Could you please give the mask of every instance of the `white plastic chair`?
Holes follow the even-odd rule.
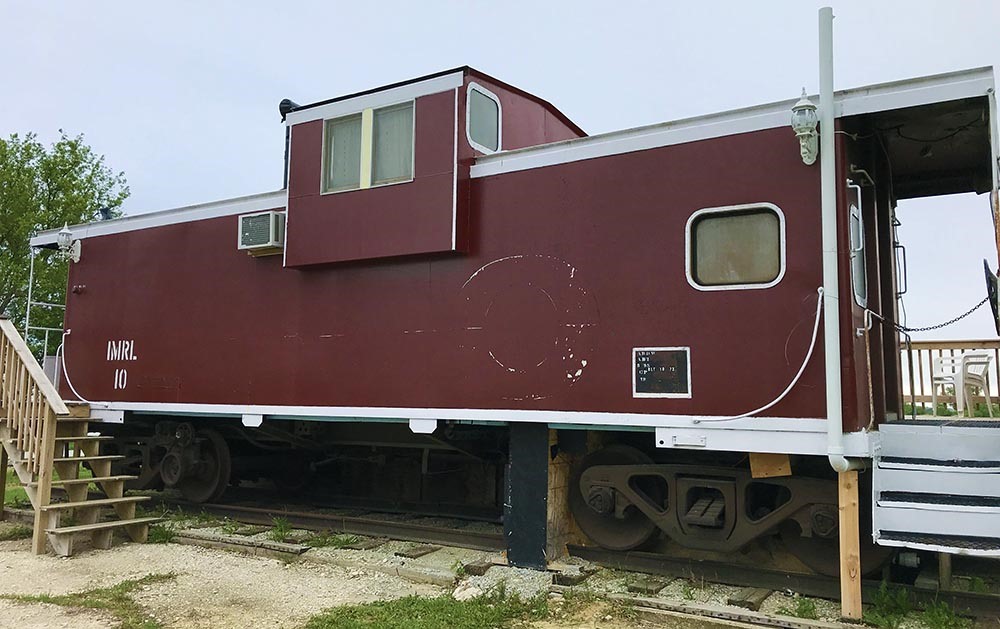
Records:
[[[932,413],[937,414],[937,387],[942,386],[953,386],[955,392],[956,408],[959,415],[964,416],[965,412],[965,400],[973,397],[972,393],[974,389],[981,388],[985,396],[989,417],[993,417],[988,375],[989,366],[993,356],[987,352],[966,352],[957,356],[942,356],[934,359],[932,374]]]

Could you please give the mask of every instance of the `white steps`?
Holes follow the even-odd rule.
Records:
[[[873,462],[873,528],[875,540],[880,545],[1000,558],[1000,422],[917,420],[880,425],[880,446]]]

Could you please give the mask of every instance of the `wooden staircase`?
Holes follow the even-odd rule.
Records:
[[[0,520],[8,466],[12,467],[25,489],[35,513],[32,546],[34,554],[46,553],[46,541],[59,556],[71,556],[75,538],[89,536],[94,548],[109,549],[114,530],[121,529],[135,542],[145,542],[149,526],[159,518],[136,517],[136,505],[149,497],[124,497],[124,483],[134,477],[111,474],[111,462],[122,457],[99,455],[100,442],[108,439],[89,432],[90,405],[64,402],[45,375],[14,326],[7,318],[0,318],[0,495]],[[106,498],[89,499],[91,482],[102,489]],[[53,489],[65,495],[67,501],[51,502]],[[85,462],[94,475],[89,478],[80,473]]]

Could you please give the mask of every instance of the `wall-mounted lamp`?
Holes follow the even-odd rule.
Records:
[[[79,262],[81,254],[81,241],[73,239],[73,235],[67,224],[57,233],[57,244],[60,256],[73,262]]]
[[[791,124],[792,128],[800,142],[800,154],[803,161],[806,165],[812,165],[816,160],[818,153],[818,134],[817,129],[819,120],[816,105],[809,100],[803,87],[801,99],[792,107]]]

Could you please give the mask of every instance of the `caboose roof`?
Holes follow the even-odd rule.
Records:
[[[557,108],[548,101],[469,66],[460,67],[329,99],[295,107],[286,117],[287,124],[291,125],[306,121],[337,116],[367,107],[389,104],[417,96],[425,95],[456,88],[461,86],[466,75],[486,80],[507,90],[541,105],[562,122],[581,135],[587,135],[584,131]]]
[[[788,126],[791,108],[797,98],[784,101],[519,149],[478,157],[471,170],[472,177],[489,176],[749,132]],[[970,102],[984,100],[994,89],[993,67],[978,68],[839,91],[834,94],[837,118],[909,109],[966,100]],[[75,238],[85,238],[266,209],[279,209],[285,206],[286,190],[271,192],[81,225],[72,226]],[[439,80],[455,81],[467,72],[497,81],[467,66],[300,107],[288,115],[289,124],[295,124],[294,116],[314,116],[324,108],[400,89],[432,89]],[[39,233],[29,241],[32,246],[53,246],[56,241],[57,227]],[[568,123],[573,124],[547,102],[508,85],[502,84],[546,106]],[[988,133],[988,126],[977,127],[977,133]]]

